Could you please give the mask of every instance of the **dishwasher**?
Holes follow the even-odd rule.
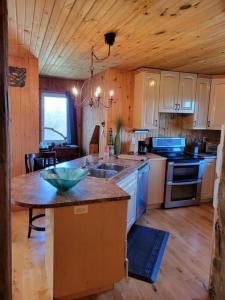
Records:
[[[147,206],[148,194],[148,182],[150,167],[148,162],[146,162],[143,166],[139,168],[138,173],[138,182],[137,189],[136,208],[136,220],[138,220],[143,214],[146,210]]]

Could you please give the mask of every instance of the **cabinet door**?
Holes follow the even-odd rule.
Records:
[[[214,159],[205,159],[205,169],[202,183],[201,194],[201,200],[213,199],[214,182],[215,178],[215,174],[216,160]]]
[[[225,123],[225,78],[221,78],[219,79],[213,79],[212,81],[210,99],[209,109],[208,122],[208,128],[220,130],[222,125]]]
[[[161,72],[160,93],[159,112],[177,112],[176,108],[177,106],[178,100],[179,80],[179,73],[177,72],[171,72],[163,71]]]
[[[150,129],[154,129],[158,127],[158,112],[159,92],[160,78],[160,74],[154,73],[141,72],[135,75],[134,103],[133,116],[133,127],[136,128]]]
[[[206,129],[207,127],[208,111],[209,107],[210,89],[211,83],[211,79],[205,78],[199,78],[197,79],[196,98],[194,114],[193,127],[195,129]]]
[[[160,78],[160,74],[154,73],[150,73],[152,74],[145,74],[144,79],[144,84],[143,105],[143,114],[144,128],[150,129],[154,129],[158,127],[158,118],[159,112],[158,114],[159,107],[158,109],[159,101],[159,94]]]
[[[196,74],[184,73],[180,73],[179,89],[178,104],[177,108],[179,113],[193,113],[194,111],[195,100],[196,94],[196,86],[197,76]]]

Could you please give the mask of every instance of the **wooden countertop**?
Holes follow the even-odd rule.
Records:
[[[153,160],[165,160],[168,158],[152,153],[147,153],[146,156],[148,159]]]
[[[140,167],[145,162],[124,160],[113,158],[104,159],[105,162],[114,162],[122,165],[126,165],[125,169],[109,180],[99,178],[89,177],[77,184],[74,188],[67,192],[62,193],[58,193],[56,189],[40,177],[39,171],[13,178],[11,188],[11,200],[17,205],[29,208],[53,208],[66,206],[81,205],[110,201],[126,200],[130,198],[130,196],[116,185],[116,182],[118,182]],[[86,157],[67,162],[57,165],[57,167],[80,167],[86,159]]]

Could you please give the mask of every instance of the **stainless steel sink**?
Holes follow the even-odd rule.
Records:
[[[92,177],[103,178],[111,178],[116,175],[118,174],[118,172],[114,170],[110,170],[98,169],[89,169],[89,171],[88,175]]]
[[[97,169],[106,170],[110,170],[118,172],[120,172],[126,168],[128,167],[126,166],[124,166],[112,163],[101,163],[97,166],[96,167]]]

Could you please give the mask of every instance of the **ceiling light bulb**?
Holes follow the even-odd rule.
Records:
[[[111,90],[109,92],[110,97],[112,98],[114,96],[114,92],[115,91]]]
[[[95,92],[95,96],[98,97],[99,95],[98,91],[96,90]]]
[[[78,89],[74,86],[72,90],[73,93],[76,97],[78,94]]]
[[[98,94],[99,95],[101,93],[101,89],[99,85],[96,90],[96,91]]]
[[[154,86],[155,85],[155,81],[153,79],[150,83],[150,86]]]

